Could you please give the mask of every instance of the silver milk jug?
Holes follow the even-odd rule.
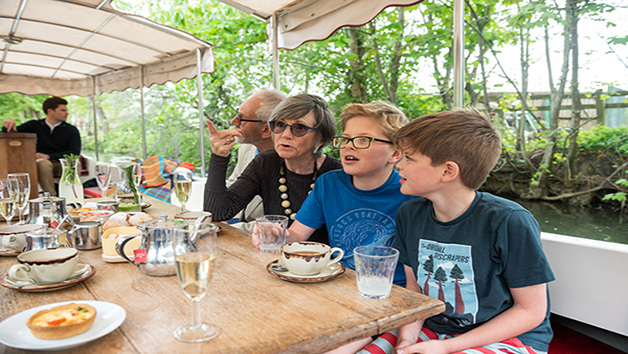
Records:
[[[166,215],[162,215],[160,219],[145,222],[137,226],[143,234],[121,239],[116,243],[116,251],[119,255],[139,268],[142,273],[151,276],[169,276],[177,274],[174,261],[174,227],[188,224],[180,220],[168,220]],[[134,251],[135,258],[132,262],[124,252],[125,244],[137,237],[141,237],[140,247]]]
[[[73,223],[72,219],[67,212],[64,198],[52,197],[48,193],[44,193],[44,197],[29,200],[29,217],[27,221],[28,224],[39,224],[54,229],[61,228],[69,232],[73,227]]]

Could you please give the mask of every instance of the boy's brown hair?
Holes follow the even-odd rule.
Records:
[[[383,133],[388,139],[392,139],[395,132],[409,121],[404,113],[396,107],[387,103],[379,101],[376,101],[365,104],[350,104],[342,110],[340,117],[341,119],[341,125],[344,130],[348,121],[353,118],[360,116],[375,119]]]
[[[394,143],[411,154],[417,152],[430,158],[432,165],[439,165],[449,161],[457,163],[460,169],[460,177],[463,184],[474,190],[479,188],[499,159],[501,152],[501,135],[493,125],[487,116],[474,109],[455,109],[455,110],[424,115],[413,120],[398,131],[393,138]]]

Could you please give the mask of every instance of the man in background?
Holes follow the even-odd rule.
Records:
[[[214,137],[230,136],[231,144],[239,143],[237,164],[227,181],[227,187],[237,180],[240,175],[253,158],[260,152],[274,149],[271,132],[267,123],[275,107],[288,96],[281,91],[270,89],[265,89],[255,92],[246,99],[238,109],[238,114],[230,122],[236,129],[219,131],[214,127],[212,121],[206,120],[210,131],[210,140]],[[261,198],[257,195],[240,214],[240,222],[232,226],[248,229],[246,222],[253,221],[256,217],[264,214]]]
[[[73,125],[66,122],[68,116],[67,101],[59,97],[52,97],[45,100],[42,107],[47,118],[36,120],[31,120],[17,126],[14,120],[10,119],[3,121],[2,132],[10,132],[14,131],[26,133],[37,133],[36,153],[38,177],[39,183],[43,191],[50,193],[51,197],[57,195],[54,184],[54,175],[61,175],[61,165],[59,161],[64,155],[69,154],[80,155],[81,147],[81,138],[78,129]]]

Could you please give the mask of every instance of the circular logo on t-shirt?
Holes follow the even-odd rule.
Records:
[[[351,269],[355,269],[353,254],[353,249],[358,246],[374,244],[392,246],[395,228],[395,223],[393,218],[377,210],[366,208],[362,208],[353,210],[339,217],[331,228],[329,236],[330,244],[334,247],[342,248],[345,252],[342,263]]]

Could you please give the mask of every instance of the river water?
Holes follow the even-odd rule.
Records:
[[[594,208],[583,208],[566,205],[562,203],[535,201],[534,202],[517,200],[517,202],[530,211],[535,217],[539,223],[542,231],[552,233],[618,243],[628,244],[628,216],[612,211]]]

